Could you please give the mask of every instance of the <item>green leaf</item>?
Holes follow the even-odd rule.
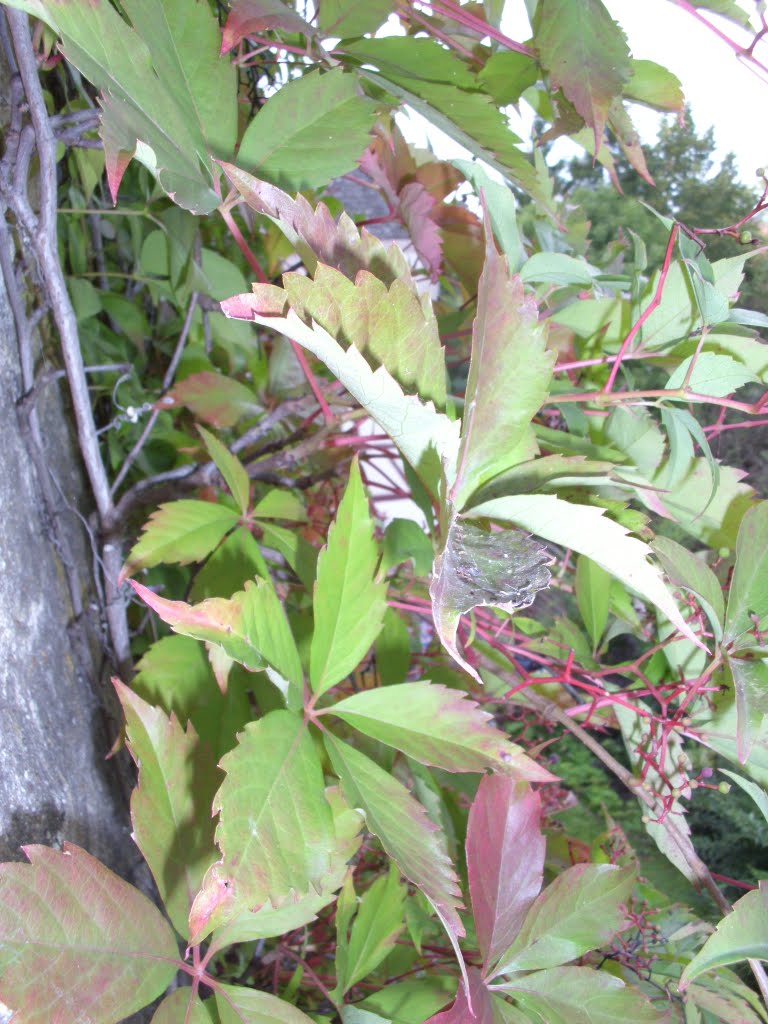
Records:
[[[739,763],[746,764],[754,743],[760,734],[768,711],[768,658],[754,657],[750,651],[747,657],[725,655],[732,679],[736,705],[737,722],[736,735],[736,750]]]
[[[115,684],[126,718],[126,736],[128,747],[139,768],[138,785],[131,796],[131,810],[134,838],[151,870],[168,915],[179,934],[188,939],[188,913],[205,873],[216,858],[214,827],[210,811],[221,778],[211,749],[202,746],[191,725],[184,731],[175,717],[168,718],[161,710],[146,703],[132,690],[116,680]]]
[[[514,997],[516,1004],[534,1020],[554,1024],[615,1024],[619,1021],[630,1021],[634,1024],[657,1024],[664,1019],[656,1008],[638,990],[626,985],[619,979],[608,973],[583,967],[558,967],[550,970],[532,973],[505,984],[502,988]]]
[[[501,957],[493,975],[550,968],[573,961],[589,951],[606,945],[626,920],[626,912],[623,906],[631,893],[635,882],[635,873],[632,867],[621,868],[608,864],[578,864],[569,868],[556,878],[534,901],[515,940]]]
[[[510,522],[543,538],[587,556],[639,595],[659,608],[680,632],[698,646],[702,646],[682,617],[672,595],[663,582],[659,571],[646,560],[651,551],[645,543],[629,535],[626,529],[604,515],[604,510],[596,507],[570,503],[551,495],[523,495],[501,498],[485,502],[472,510],[472,515]]]
[[[253,415],[262,410],[253,391],[243,383],[219,373],[203,371],[191,375],[179,382],[159,402],[164,409],[177,404],[187,406],[197,418],[219,429],[234,427],[244,415]]]
[[[317,750],[302,717],[279,709],[247,725],[236,746],[220,763],[227,775],[213,803],[213,812],[221,815],[215,838],[223,856],[209,869],[190,913],[191,942],[199,942],[215,927],[225,924],[244,910],[256,910],[269,902],[278,909],[284,901],[306,895],[312,887],[317,893],[327,892],[335,839],[333,817],[325,795],[323,773]]]
[[[726,769],[721,768],[720,772],[728,777],[750,796],[761,812],[768,824],[768,795],[764,789],[753,782]]]
[[[245,515],[248,509],[250,493],[250,482],[246,471],[241,462],[215,437],[199,425],[198,430],[202,437],[208,451],[240,510],[241,514]]]
[[[272,488],[255,505],[253,511],[253,517],[257,519],[284,519],[296,522],[307,522],[306,508],[301,496],[293,492]]]
[[[692,7],[714,12],[732,21],[743,28],[749,28],[750,24],[749,17],[749,13],[740,6],[737,0],[692,0]]]
[[[736,561],[730,588],[724,628],[724,642],[737,648],[753,642],[750,631],[756,629],[762,632],[767,624],[765,620],[768,615],[768,500],[757,504],[744,515],[739,530],[736,546]]]
[[[210,213],[221,201],[214,189],[211,155],[227,159],[233,151],[237,133],[236,69],[230,62],[219,58],[220,30],[207,4],[172,0],[126,0],[120,5],[127,21],[105,0],[70,0],[66,3],[39,0],[34,11],[62,37],[65,56],[98,90],[103,111],[102,136],[105,149],[107,177],[115,200],[123,173],[134,155],[157,176],[162,189],[178,204],[198,214]]]
[[[652,61],[633,59],[631,63],[631,75],[624,88],[625,98],[651,107],[658,110],[677,112],[682,110],[685,102],[682,87],[677,77],[664,67]]]
[[[220,1024],[314,1024],[313,1020],[291,1004],[269,993],[252,988],[241,986],[237,987],[218,983],[215,992],[216,1007],[219,1015]]]
[[[444,973],[439,975],[428,975],[421,979],[409,979],[404,981],[391,983],[377,992],[367,997],[360,1005],[383,1016],[395,1024],[422,1024],[431,1015],[447,1003],[455,991],[455,979]]]
[[[346,677],[360,662],[372,645],[382,626],[386,603],[386,584],[374,581],[379,555],[373,532],[373,525],[357,459],[351,465],[349,480],[335,520],[329,531],[327,544],[320,553],[313,599],[314,629],[310,653],[310,679],[313,690],[320,695]]]
[[[382,544],[382,557],[378,576],[383,577],[390,569],[408,561],[413,563],[415,576],[427,576],[431,571],[434,554],[432,542],[418,523],[411,519],[394,518],[386,527]]]
[[[672,583],[682,587],[694,594],[708,617],[717,642],[721,639],[725,605],[721,586],[717,578],[705,561],[676,542],[666,537],[657,537],[651,545]]]
[[[288,900],[277,909],[268,903],[256,911],[243,911],[222,927],[215,930],[210,939],[209,952],[217,952],[229,945],[282,935],[300,928],[314,920],[320,911],[335,899],[333,893],[341,887],[350,870],[348,866],[355,856],[361,843],[360,829],[363,823],[362,813],[349,807],[344,800],[339,787],[328,787],[325,794],[333,816],[335,843],[331,856],[331,867],[323,892],[319,894],[312,892],[295,900]]]
[[[222,505],[196,500],[180,500],[163,504],[151,515],[143,530],[142,536],[132,549],[120,574],[121,582],[141,568],[148,568],[162,563],[173,564],[186,564],[202,560],[214,550],[228,532],[238,523],[239,515]]]
[[[531,441],[530,422],[546,397],[556,354],[546,350],[546,326],[539,323],[535,300],[525,297],[521,279],[510,274],[506,261],[497,251],[489,231],[486,238],[486,258],[478,289],[477,313],[473,327],[472,350],[465,400],[457,474],[451,490],[451,499],[458,509],[464,507],[472,493],[494,476],[524,460],[518,449]]]
[[[360,900],[348,940],[344,940],[346,959],[344,974],[338,976],[337,991],[341,996],[376,969],[394,947],[395,941],[405,927],[404,908],[406,890],[400,881],[399,872],[392,865],[387,876],[377,878]]]
[[[406,877],[422,891],[434,908],[447,932],[461,964],[457,941],[465,933],[458,912],[460,905],[460,888],[441,831],[429,818],[423,806],[417,802],[400,782],[370,759],[347,744],[326,733],[324,740],[334,770],[340,779],[346,797],[350,804],[363,810],[368,830],[378,837],[384,849]]]
[[[360,4],[358,0],[324,0],[319,9],[318,25],[325,35],[341,38],[347,38],[374,32],[387,19],[393,8],[392,0],[366,0],[366,4]]]
[[[315,71],[289,81],[267,100],[246,131],[237,154],[238,165],[288,190],[301,191],[318,188],[353,169],[369,141],[369,134],[375,119],[375,105],[361,95],[356,78],[336,68],[325,73]]]
[[[690,470],[694,455],[693,442],[696,442],[703,453],[710,471],[711,485],[707,502],[702,511],[706,510],[715,498],[720,482],[720,467],[713,455],[707,438],[700,423],[687,409],[661,406],[661,417],[669,439],[670,453],[664,472],[659,474],[655,481],[663,486],[673,488],[678,485]]]
[[[696,357],[690,377],[686,386],[686,393],[690,392],[713,397],[727,397],[746,383],[757,381],[757,377],[742,364],[728,356],[715,354],[710,352],[702,352]],[[675,390],[683,387],[694,356],[684,359],[677,367],[665,385],[666,389]]]
[[[750,892],[736,902],[731,913],[724,917],[717,926],[715,933],[707,940],[702,948],[686,967],[679,982],[679,988],[683,990],[688,987],[693,979],[708,970],[747,959],[768,960],[768,883],[760,880],[758,889]]]
[[[540,252],[534,254],[526,260],[520,269],[520,277],[524,283],[549,283],[561,285],[580,285],[588,288],[593,285],[593,277],[588,264],[582,259],[578,259],[564,253],[552,252]]]
[[[623,31],[610,16],[601,0],[583,0],[575,4],[565,0],[540,0],[536,10],[535,25],[535,44],[541,64],[549,72],[551,90],[561,88],[564,94],[594,133],[595,151],[599,151],[608,112],[614,100],[620,96],[632,72],[628,46]]]
[[[495,181],[484,169],[482,164],[467,160],[455,159],[451,161],[473,186],[478,197],[484,199],[493,232],[512,273],[517,273],[525,260],[526,255],[518,225],[517,214],[517,204],[513,193],[508,185]],[[521,55],[510,52],[496,54],[488,63],[486,70],[495,59],[502,57],[516,57]]]
[[[254,672],[267,667],[273,680],[288,696],[290,707],[301,707],[303,674],[297,649],[283,608],[271,584],[265,580],[246,583],[245,590],[235,594],[231,599],[211,598],[193,606],[184,602],[165,600],[133,580],[131,584],[141,599],[178,633],[218,645],[227,655]]]
[[[520,530],[488,531],[479,527],[472,520],[456,517],[450,526],[443,551],[436,559],[430,589],[434,622],[441,642],[457,663],[478,681],[482,682],[477,672],[460,653],[456,643],[460,616],[478,606],[497,607],[510,612],[530,606],[538,591],[549,585],[551,559],[547,550]],[[499,502],[489,502],[485,505],[495,505]]]
[[[222,309],[227,315],[236,319],[250,320],[284,334],[321,359],[367,412],[390,437],[430,491],[436,493],[443,475],[452,476],[458,445],[459,424],[436,412],[432,403],[423,403],[415,396],[406,396],[400,386],[383,366],[373,371],[363,355],[353,346],[345,351],[319,324],[309,328],[292,309],[284,316],[283,292],[270,286],[255,285],[253,294],[239,295],[223,302]]]
[[[612,475],[616,467],[615,462],[589,460],[583,455],[568,456],[562,455],[549,455],[523,462],[499,475],[474,493],[470,501],[470,508],[493,498],[532,492],[550,488],[555,491],[565,486],[596,486],[604,478],[606,482],[613,479]]]
[[[531,760],[501,732],[489,725],[492,715],[482,709],[463,692],[427,682],[415,682],[361,691],[333,705],[330,711],[363,733],[399,750],[422,763],[453,772],[482,772],[488,769],[505,772],[517,778],[543,782],[552,779],[551,774]]]
[[[61,852],[37,845],[23,848],[30,863],[3,863],[0,867],[0,904],[3,909],[0,930],[0,999],[23,1024],[50,1024],[55,1019],[93,1024],[116,1024],[161,995],[176,974],[180,961],[175,936],[159,910],[142,894],[77,846],[65,842]]]
[[[411,643],[408,628],[401,615],[391,608],[387,608],[384,616],[382,629],[377,638],[374,647],[376,670],[382,685],[389,686],[404,682],[410,668],[411,658]]]
[[[493,98],[499,107],[518,103],[524,92],[538,81],[540,74],[539,68],[534,58],[526,54],[507,50],[501,50],[492,55],[485,63],[478,73],[478,82]]]
[[[153,1015],[151,1024],[207,1024],[212,1024],[212,1019],[206,1005],[201,1001],[197,992],[190,987],[185,987],[177,989],[166,996]]]
[[[591,559],[583,555],[579,555],[577,561],[575,588],[576,599],[580,614],[590,636],[594,650],[598,647],[607,623],[610,600],[610,576],[606,571]]]

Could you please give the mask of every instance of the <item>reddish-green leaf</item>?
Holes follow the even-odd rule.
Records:
[[[201,214],[214,210],[221,200],[214,189],[211,155],[226,158],[232,153],[237,134],[236,71],[229,61],[219,59],[220,30],[208,4],[183,0],[123,0],[120,13],[106,0],[39,0],[34,11],[62,36],[65,55],[98,90],[103,112],[102,133],[110,191],[115,199],[122,176],[134,154],[157,176],[162,188],[181,206]]]
[[[247,473],[241,462],[215,437],[203,428],[198,426],[198,430],[201,435],[208,451],[243,515],[247,512],[249,503],[250,485]]]
[[[277,909],[269,903],[256,912],[244,911],[223,927],[216,930],[211,937],[209,951],[217,952],[228,945],[281,935],[299,928],[312,921],[323,908],[334,900],[333,893],[341,887],[350,869],[348,865],[353,859],[361,843],[360,831],[363,823],[362,813],[349,807],[342,795],[339,786],[326,788],[326,798],[331,809],[334,824],[335,842],[331,857],[331,868],[323,892],[319,894],[312,892],[294,901],[288,900]]]
[[[237,593],[230,599],[211,598],[193,606],[181,601],[169,601],[132,580],[131,584],[141,599],[178,633],[218,645],[233,659],[253,671],[267,668],[274,682],[286,693],[290,706],[301,706],[303,673],[296,645],[283,608],[271,584],[260,579],[246,584],[245,590]]]
[[[579,0],[578,4],[566,0],[540,0],[536,13],[535,41],[541,63],[549,71],[551,89],[560,88],[584,120],[594,131],[595,151],[599,151],[609,107],[621,93],[631,74],[630,54],[623,31],[610,16],[601,0]]]
[[[222,35],[221,54],[227,53],[244,38],[250,35],[258,35],[275,30],[290,33],[299,33],[309,36],[316,34],[316,30],[282,0],[235,0],[231,7]]]
[[[521,929],[510,948],[503,953],[494,974],[501,974],[555,967],[573,960],[609,941],[627,918],[623,905],[631,893],[635,880],[633,867],[620,868],[610,864],[576,864],[554,879],[533,903],[526,916]]]
[[[219,984],[216,989],[216,1006],[219,1014],[220,1024],[313,1024],[313,1020],[291,1004],[269,993],[248,987],[237,987]]]
[[[422,763],[454,772],[481,772],[490,768],[507,773],[516,778],[551,782],[552,776],[528,757],[500,731],[489,725],[492,716],[482,709],[463,692],[427,682],[413,682],[361,691],[333,705],[332,712],[365,734],[400,750]]]
[[[498,959],[512,944],[531,905],[541,889],[546,842],[540,828],[540,798],[528,785],[502,775],[490,775],[482,779],[470,810],[466,842],[466,857],[473,914],[478,942],[487,968],[492,968]]]
[[[480,683],[480,676],[460,652],[457,645],[457,633],[461,615],[478,606],[498,607],[510,612],[531,605],[538,591],[548,586],[551,577],[547,567],[552,558],[543,546],[518,529],[490,532],[475,525],[472,521],[456,517],[449,527],[444,549],[435,561],[430,589],[435,625],[441,641],[453,658]]]
[[[133,691],[116,680],[115,684],[126,718],[126,737],[130,751],[139,768],[138,785],[131,797],[131,810],[135,839],[151,870],[169,917],[179,933],[186,938],[189,912],[204,875],[216,857],[211,809],[214,797],[221,780],[212,751],[201,744],[191,724],[184,731],[175,716],[167,718],[163,711],[146,703]]]
[[[458,914],[460,906],[460,888],[440,830],[429,818],[423,806],[417,802],[400,782],[370,759],[349,745],[326,733],[325,744],[334,769],[341,781],[344,792],[350,804],[363,810],[368,830],[378,837],[383,847],[407,878],[421,889],[437,912],[462,963],[456,940],[465,933]]]
[[[451,489],[451,498],[457,509],[463,508],[474,491],[499,473],[530,457],[531,432],[530,423],[546,397],[556,354],[546,350],[547,326],[539,321],[535,299],[525,296],[520,276],[510,274],[507,260],[498,253],[491,230],[487,224],[485,264],[478,287],[477,312],[473,327],[472,352],[466,392],[457,474]]]
[[[162,1002],[153,1015],[151,1024],[211,1024],[211,1018],[208,1008],[200,999],[198,994],[190,987],[183,987],[171,992]]]
[[[497,1024],[496,1018],[493,1011],[493,998],[484,982],[480,971],[473,967],[467,970],[467,984],[459,986],[454,1003],[447,1009],[429,1018],[426,1024],[473,1024]]]
[[[24,848],[30,864],[10,863],[0,864],[0,1001],[12,1009],[19,1024],[116,1024],[160,995],[176,974],[179,958],[174,934],[158,909],[146,897],[77,846],[65,842],[62,852],[37,845]]]
[[[616,1024],[621,1021],[636,1024],[661,1024],[665,1019],[664,1013],[655,1008],[640,992],[608,973],[579,967],[558,967],[550,970],[534,972],[504,985],[504,990],[514,997],[515,1001],[531,1019],[549,1024]]]
[[[326,185],[328,181],[352,170],[369,142],[369,134],[376,116],[376,106],[362,94],[356,76],[346,74],[338,67],[325,73],[316,71],[289,81],[267,100],[245,132],[237,156],[239,165],[290,191],[308,190]]]
[[[197,418],[219,429],[232,427],[245,415],[253,415],[261,411],[261,407],[253,391],[245,385],[233,378],[209,371],[203,371],[189,376],[175,385],[172,390],[160,400],[160,407],[167,408],[176,405],[183,405],[190,409]]]
[[[214,812],[221,814],[215,837],[223,857],[209,870],[190,914],[191,941],[197,942],[244,910],[257,910],[269,902],[274,906],[309,893],[327,891],[335,842],[333,815],[325,797],[323,773],[316,747],[301,716],[285,711],[273,711],[258,721],[249,723],[235,748],[220,762],[227,775],[214,801]]]
[[[120,575],[120,582],[140,569],[162,564],[185,564],[202,560],[214,550],[224,537],[238,522],[238,514],[222,505],[196,500],[180,500],[161,505],[150,517],[137,544],[133,547]]]
[[[359,271],[353,284],[338,270],[318,262],[313,281],[303,274],[286,274],[283,279],[290,306],[307,322],[315,321],[346,347],[353,345],[367,356],[373,364],[384,366],[409,394],[416,393],[423,399],[432,399],[439,408],[445,405],[446,395],[445,359],[431,303],[418,295],[410,281],[395,280],[389,288],[374,275],[364,270]]]
[[[732,911],[720,921],[715,932],[686,967],[680,981],[680,989],[687,988],[693,979],[706,971],[748,959],[768,960],[768,883],[761,881],[758,889],[748,893],[735,903]]]
[[[375,640],[381,628],[386,607],[386,584],[374,581],[379,552],[373,534],[373,526],[358,464],[357,459],[352,463],[347,488],[338,509],[336,519],[329,532],[327,545],[320,553],[313,599],[314,629],[310,652],[310,677],[313,690],[320,695],[347,676],[360,662]]]

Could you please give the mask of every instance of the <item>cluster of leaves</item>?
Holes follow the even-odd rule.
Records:
[[[697,411],[706,406],[761,412],[733,393],[768,376],[760,315],[735,307],[749,251],[710,261],[699,237],[663,214],[664,262],[649,271],[641,238],[621,268],[584,258],[585,214],[558,197],[539,152],[531,161],[508,129],[502,107],[525,100],[547,124],[544,141],[566,132],[613,173],[610,137],[642,178],[649,173],[624,102],[681,110],[680,83],[658,64],[636,60],[600,0],[541,0],[530,4],[532,39],[516,43],[501,30],[503,4],[321,2],[316,17],[278,0],[235,0],[222,27],[203,0],[12,0],[42,22],[41,47],[54,44],[99,95],[103,149],[67,156],[62,252],[87,361],[107,366],[96,402],[124,529],[153,508],[122,569],[133,590],[138,675],[116,685],[139,775],[131,806],[135,840],[150,868],[164,912],[80,849],[27,848],[29,863],[0,865],[0,997],[22,1022],[117,1022],[162,995],[179,971],[192,982],[162,999],[154,1024],[342,1020],[344,1024],[650,1020],[766,1021],[766,1008],[728,965],[766,955],[765,888],[751,890],[715,930],[649,883],[622,829],[612,819],[588,842],[568,835],[562,822],[576,797],[557,782],[551,746],[565,727],[587,742],[637,797],[647,834],[685,880],[718,892],[688,829],[684,803],[708,776],[691,768],[690,747],[705,744],[749,775],[729,774],[767,813],[768,749],[765,732],[768,512],[737,469],[718,464]],[[404,243],[387,246],[319,192],[358,165]],[[446,163],[406,145],[393,117],[401,102],[424,115],[477,158]],[[50,91],[70,113],[93,98],[55,69]],[[608,656],[611,642],[631,633],[638,649],[618,667]],[[624,764],[599,745],[606,731],[623,738]],[[511,185],[531,199],[522,232]],[[389,498],[410,502],[407,519],[385,515]],[[405,35],[376,34],[394,12]],[[472,209],[455,199],[457,186],[478,196]],[[718,0],[717,11],[740,20],[737,5]],[[141,631],[142,606],[157,616]]]

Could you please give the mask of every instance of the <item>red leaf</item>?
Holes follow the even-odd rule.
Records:
[[[468,992],[464,985],[460,985],[454,1003],[450,1008],[431,1017],[425,1024],[484,1024],[495,1024],[494,1018],[492,997],[482,979],[480,971],[476,968],[470,968],[467,973],[468,983]]]
[[[491,967],[512,943],[542,885],[545,841],[540,829],[540,798],[527,784],[503,775],[490,775],[482,779],[470,811],[466,843],[466,855],[472,906],[478,940],[486,968]]]
[[[236,0],[228,17],[222,34],[221,55],[225,54],[239,43],[244,37],[269,31],[280,30],[291,33],[315,34],[315,29],[295,12],[280,0]]]

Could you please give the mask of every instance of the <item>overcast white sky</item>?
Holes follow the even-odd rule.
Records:
[[[736,155],[741,177],[747,185],[757,185],[755,169],[768,164],[768,82],[761,78],[710,30],[669,0],[603,0],[626,33],[634,57],[656,61],[674,72],[680,80],[698,129],[702,133],[713,126],[720,157],[731,151]],[[530,31],[523,0],[507,0],[503,27],[511,38],[524,41]],[[660,115],[635,104],[630,112],[645,143],[654,143]],[[415,144],[427,144],[423,121],[416,115],[400,121],[406,137]],[[458,146],[430,130],[429,139],[439,157],[448,158],[460,155]],[[736,39],[747,45],[752,37],[708,12],[702,12]],[[531,115],[523,103],[523,124],[510,122],[522,137],[527,137]],[[759,44],[755,54],[768,66],[768,39]],[[562,152],[554,151],[553,158],[575,154],[576,148],[572,147]],[[749,0],[738,0],[745,10],[750,11],[755,7]]]

